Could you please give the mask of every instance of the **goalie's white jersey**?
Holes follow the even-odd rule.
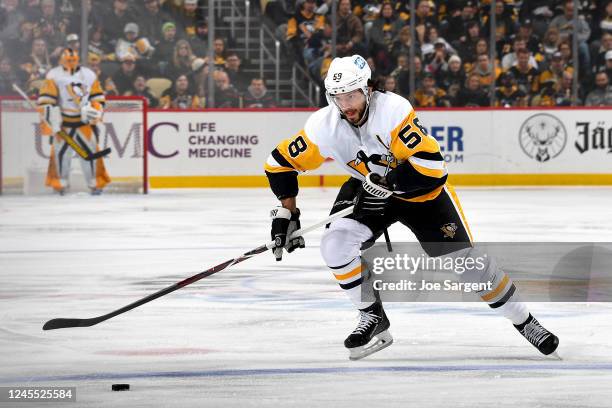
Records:
[[[302,172],[318,168],[327,158],[331,158],[348,173],[355,178],[362,179],[370,172],[384,174],[389,152],[393,157],[389,168],[395,168],[398,164],[409,162],[416,171],[429,177],[444,178],[448,173],[437,141],[429,135],[420,123],[409,101],[399,95],[389,92],[373,92],[367,121],[360,127],[354,126],[341,117],[339,110],[333,104],[321,109],[311,115],[302,130],[296,135],[281,142],[268,158],[264,169],[270,173],[293,171]],[[422,201],[434,198],[439,194],[441,187],[418,197],[411,197],[410,201]],[[357,158],[360,151],[364,152],[366,156],[381,155],[368,163]]]
[[[44,83],[40,91],[38,102],[39,105],[50,104],[59,106],[65,121],[71,119],[76,120],[80,120],[81,108],[89,102],[103,103],[105,99],[103,91],[98,81],[97,76],[91,69],[84,67],[80,67],[73,73],[66,70],[61,66],[57,66],[48,72]]]

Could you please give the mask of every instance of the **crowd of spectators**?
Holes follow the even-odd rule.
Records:
[[[495,60],[489,58],[490,0],[417,0],[414,18],[416,37],[412,38],[410,26],[410,1],[337,0],[337,56],[360,54],[368,61],[379,86],[407,97],[417,106],[488,106],[491,102],[491,84],[496,106],[612,105],[612,0],[579,0],[577,27],[573,27],[573,0],[500,0],[496,1]],[[272,107],[279,104],[267,90],[264,79],[245,73],[244,66],[250,64],[220,37],[213,41],[214,59],[208,60],[208,27],[205,17],[207,0],[89,0],[88,57],[83,63],[97,72],[106,92],[111,95],[140,95],[146,97],[152,106],[168,108],[207,108],[209,74],[213,77],[216,107]],[[0,0],[0,95],[13,94],[11,84],[15,82],[34,94],[50,68],[56,65],[63,46],[79,49],[81,26],[81,0]],[[332,0],[260,0],[260,5],[291,57],[305,68],[313,80],[321,83],[331,62]],[[578,100],[573,99],[574,62],[578,72]],[[572,35],[576,35],[578,42],[577,58],[573,58]],[[411,69],[416,79],[415,89],[410,89]],[[416,54],[410,62],[410,50],[413,43]]]
[[[206,1],[190,0],[89,0],[88,42],[87,61],[80,61],[96,72],[107,95],[136,95],[146,97],[151,107],[170,108],[207,108],[208,76],[213,75],[215,90],[215,107],[250,108],[274,107],[278,103],[267,90],[264,79],[245,72],[243,68],[245,62],[240,55],[228,49],[225,38],[216,38],[213,43],[214,59],[211,64],[208,57],[209,46],[207,21],[204,16]],[[0,95],[13,95],[12,83],[16,83],[27,90],[31,95],[35,95],[50,68],[58,64],[59,57],[64,47],[70,47],[80,52],[81,14],[81,0],[0,0]]]
[[[380,86],[409,98],[417,106],[489,106],[491,102],[491,86],[493,82],[495,106],[523,106],[612,105],[612,0],[579,0],[577,27],[573,24],[574,0],[497,0],[494,12],[496,17],[495,42],[496,58],[491,62],[489,52],[491,0],[417,0],[414,19],[416,38],[412,38],[410,27],[410,1],[337,0],[336,25],[337,56],[345,56],[357,53],[366,58]],[[286,45],[294,60],[303,65],[317,82],[322,84],[331,60],[332,21],[331,0],[297,0],[294,5],[291,0],[269,0],[264,5],[266,15],[277,27],[276,34]],[[574,60],[578,69],[578,101],[572,97]],[[578,54],[575,60],[572,55],[573,34],[577,36]],[[410,89],[410,69],[416,76],[415,89]],[[410,47],[414,42],[415,60],[410,61]]]

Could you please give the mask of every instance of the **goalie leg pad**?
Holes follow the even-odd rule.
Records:
[[[59,178],[59,182],[63,190],[69,187],[69,178],[70,174],[71,164],[72,157],[74,153],[67,143],[60,138],[54,137],[54,146],[55,162],[57,166],[57,171]]]
[[[59,106],[46,104],[48,105],[43,105],[42,109],[42,113],[44,121],[46,121],[49,126],[54,134],[61,130],[62,119],[61,112]]]
[[[83,174],[88,188],[92,189],[96,188],[96,160],[88,161],[82,158],[80,161]],[[81,127],[77,132],[74,138],[76,142],[84,148],[88,152],[96,152],[96,142],[95,138],[91,134],[91,129],[88,129],[90,134],[88,135],[86,131],[85,127]]]

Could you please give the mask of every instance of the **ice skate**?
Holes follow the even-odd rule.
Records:
[[[375,303],[369,307],[360,311],[359,322],[356,328],[347,338],[344,343],[345,347],[350,351],[349,360],[358,360],[370,355],[387,347],[393,343],[393,339],[389,331],[390,323],[380,303]]]
[[[514,325],[517,330],[544,355],[549,355],[555,352],[559,343],[559,338],[546,329],[530,314],[529,315],[528,319],[523,323],[519,325]]]

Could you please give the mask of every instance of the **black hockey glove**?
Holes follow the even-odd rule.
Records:
[[[270,211],[270,216],[272,220],[271,233],[271,237],[275,244],[272,250],[277,261],[282,261],[283,247],[290,253],[294,251],[297,248],[304,248],[306,244],[302,236],[289,241],[286,240],[293,232],[301,228],[299,219],[300,213],[298,208],[296,213],[292,214],[290,210],[282,207],[277,207]]]
[[[367,216],[383,216],[385,211],[388,200],[393,193],[386,185],[386,181],[383,177],[376,173],[369,173],[366,177],[362,184],[362,187],[358,193],[355,200],[355,206],[353,212],[354,216],[358,219]]]

